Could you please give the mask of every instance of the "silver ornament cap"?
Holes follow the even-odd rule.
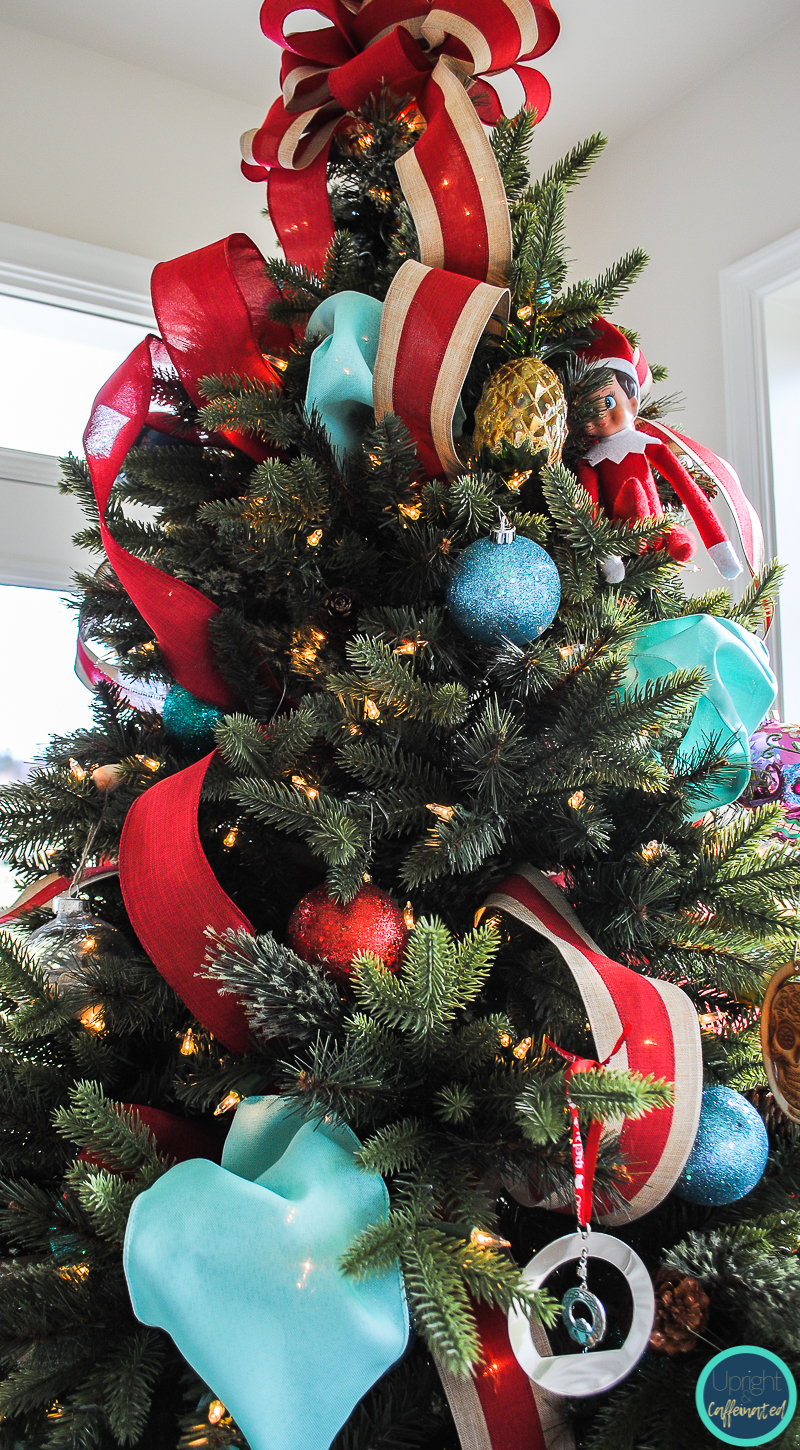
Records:
[[[498,505],[499,523],[490,532],[490,537],[496,544],[505,545],[512,543],[516,537],[516,530],[502,510]]]

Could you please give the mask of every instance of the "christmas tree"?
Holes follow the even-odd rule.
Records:
[[[252,1450],[456,1450],[459,1445],[652,1449],[715,1444],[694,1409],[703,1366],[730,1344],[761,1344],[800,1369],[797,1307],[800,1164],[790,1089],[769,1093],[757,1022],[767,981],[794,956],[800,859],[779,804],[739,801],[751,773],[747,740],[775,698],[763,644],[780,572],[744,544],[755,578],[736,603],[723,586],[698,599],[684,592],[685,503],[722,568],[733,556],[709,500],[731,480],[722,462],[663,423],[675,399],[641,399],[646,370],[634,333],[604,323],[647,261],[635,250],[594,281],[568,280],[565,201],[605,144],[595,135],[532,183],[529,152],[546,91],[529,72],[528,107],[507,121],[477,71],[505,69],[508,56],[479,64],[455,25],[432,38],[384,13],[374,46],[347,17],[290,47],[284,98],[248,144],[248,172],[265,175],[284,254],[266,264],[242,236],[156,269],[153,295],[163,339],[144,342],[99,396],[86,436],[87,459],[64,460],[64,487],[85,507],[91,563],[79,578],[80,669],[96,693],[95,728],[52,741],[29,778],[0,794],[0,841],[24,891],[2,934],[0,1445],[59,1449]],[[649,1314],[620,1258],[592,1255],[571,1314],[561,1310],[586,1233],[540,1285],[524,1266],[592,1214],[595,1227],[634,1251]],[[597,449],[616,407],[654,451],[654,491],[610,498]],[[511,47],[514,62],[548,48],[558,24],[542,3]],[[630,1363],[604,1385],[598,1352],[627,1345]],[[549,1389],[533,1364],[553,1353],[567,1369]],[[305,165],[291,172],[279,147],[292,129]]]

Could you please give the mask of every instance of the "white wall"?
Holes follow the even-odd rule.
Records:
[[[239,172],[239,134],[263,119],[252,102],[206,89],[16,27],[0,24],[0,220],[155,259],[172,258],[242,229],[267,252],[273,245],[273,233],[260,216],[265,189],[245,180]],[[265,76],[265,106],[272,96]]]
[[[772,461],[777,545],[780,557],[788,567],[781,594],[782,672],[784,718],[800,721],[800,650],[798,646],[798,623],[800,619],[800,512],[797,505],[800,492],[800,456],[797,451],[800,419],[800,283],[774,292],[764,299],[765,330],[769,392]]]
[[[623,142],[612,143],[591,173],[570,197],[568,233],[578,275],[592,275],[635,244],[646,248],[651,264],[614,316],[639,331],[645,355],[670,367],[669,390],[686,394],[685,411],[674,418],[677,427],[724,455],[726,447],[718,273],[724,268],[800,226],[800,19],[772,35],[760,48],[755,40],[747,58],[678,96],[672,105]]]

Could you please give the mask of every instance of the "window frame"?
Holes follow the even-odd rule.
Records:
[[[82,241],[0,222],[0,294],[136,324],[156,331],[156,323],[150,299],[150,277],[155,263],[148,259]],[[72,533],[83,521],[76,518],[74,502],[58,493],[59,466],[56,458],[48,455],[0,447],[0,497],[9,511],[11,534],[0,547],[0,583],[70,592],[74,563],[70,542]],[[34,522],[47,509],[51,548],[43,549],[41,532]],[[65,543],[61,558],[58,541],[62,531]],[[53,490],[49,497],[42,496],[41,489]]]
[[[767,557],[775,557],[777,548],[767,351],[764,300],[770,294],[800,280],[800,230],[795,231],[721,271],[720,288],[726,427],[728,455],[762,521]],[[779,686],[776,706],[783,718],[784,708],[781,663],[780,605],[768,645]]]

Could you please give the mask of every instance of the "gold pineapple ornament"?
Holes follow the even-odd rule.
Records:
[[[527,445],[534,454],[547,450],[550,465],[559,463],[567,433],[567,406],[562,386],[555,372],[538,358],[525,356],[508,362],[491,375],[487,381],[475,413],[474,449],[478,451],[484,446],[494,453],[502,453],[504,444],[518,449]]]

